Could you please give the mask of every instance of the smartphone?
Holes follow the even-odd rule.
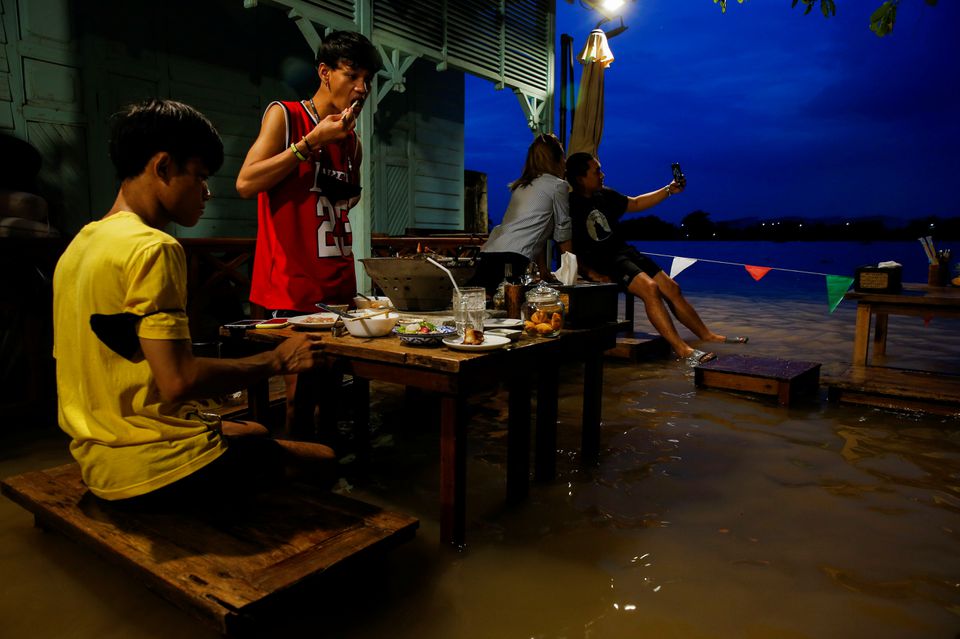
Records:
[[[289,321],[285,318],[271,318],[273,319],[259,320],[254,326],[255,329],[283,328],[289,325]]]
[[[685,187],[686,183],[686,179],[681,169],[680,164],[676,162],[672,164],[673,181],[677,183],[680,187]]]
[[[225,328],[234,329],[246,329],[254,327],[265,320],[259,319],[245,319],[229,323],[224,325]]]

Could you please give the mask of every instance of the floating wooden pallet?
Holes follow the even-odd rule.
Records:
[[[960,416],[960,376],[933,372],[870,366],[851,365],[839,375],[824,378],[824,382],[828,387],[828,398],[837,401],[900,410],[916,411],[949,416]]]
[[[803,395],[815,392],[819,386],[820,363],[739,355],[723,355],[713,360],[699,365],[695,369],[695,384],[699,387],[719,388],[775,396],[780,404],[785,406]]]
[[[288,590],[331,569],[414,537],[419,520],[308,486],[287,484],[263,490],[244,503],[242,512],[215,506],[204,512],[178,513],[131,513],[92,497],[82,482],[77,464],[10,477],[0,484],[3,494],[34,514],[38,526],[54,529],[129,569],[155,592],[228,635],[242,633],[266,606]]]

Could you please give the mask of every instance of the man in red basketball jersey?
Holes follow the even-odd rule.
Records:
[[[354,126],[369,92],[373,77],[383,65],[378,52],[365,36],[352,32],[337,31],[330,34],[317,51],[316,62],[320,85],[312,97],[297,102],[275,101],[267,107],[258,136],[248,152],[235,184],[242,198],[258,197],[258,232],[250,296],[251,301],[270,310],[274,316],[291,316],[316,312],[315,302],[350,303],[356,291],[351,229],[347,213],[360,199],[359,171],[363,153]],[[288,416],[292,415],[294,379],[288,379]]]

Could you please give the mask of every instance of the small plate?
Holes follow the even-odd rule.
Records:
[[[524,321],[522,319],[508,318],[489,318],[484,321],[484,329],[505,328],[520,328],[524,325]]]
[[[522,330],[510,328],[493,328],[495,329],[490,329],[484,332],[484,336],[494,335],[500,337],[504,337],[513,342],[518,341],[522,334]]]
[[[477,345],[471,344],[463,344],[463,338],[459,336],[455,337],[450,337],[443,340],[444,345],[452,349],[457,350],[479,352],[499,349],[510,343],[510,339],[496,335],[493,335],[485,333],[483,343]]]
[[[333,326],[337,319],[337,314],[326,312],[316,313],[288,318],[288,322],[292,325],[299,328],[314,330],[329,330]]]

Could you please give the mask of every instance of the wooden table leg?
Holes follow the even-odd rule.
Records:
[[[369,461],[370,453],[370,401],[369,380],[360,378],[354,376],[351,396],[353,408],[353,430],[357,456],[361,463],[365,464]]]
[[[586,356],[584,368],[584,385],[581,452],[583,459],[588,462],[595,462],[599,455],[600,443],[601,409],[603,374],[603,365],[602,354],[599,350],[595,353],[591,353]]]
[[[247,390],[248,396],[248,411],[252,420],[266,426],[269,430],[274,431],[273,425],[269,423],[269,379],[263,379],[249,385]]]
[[[872,305],[860,302],[857,307],[856,324],[852,364],[862,366],[866,365],[867,359]]]
[[[508,382],[509,400],[507,467],[506,485],[507,487],[507,503],[517,503],[527,497],[529,488],[530,422],[531,412],[530,408],[531,386],[528,377],[516,376]]]
[[[540,481],[550,481],[555,478],[556,470],[559,368],[557,361],[550,361],[538,371],[535,447],[535,480]]]
[[[318,400],[321,384],[322,371],[312,371],[297,375],[294,389],[292,391],[294,395],[294,411],[287,435],[292,439],[304,441],[317,441],[314,413]],[[286,393],[290,394],[291,388],[287,385]]]
[[[441,543],[451,544],[459,548],[465,545],[466,493],[466,403],[462,396],[442,396],[441,401],[440,499],[441,503],[440,524]]]
[[[874,356],[885,356],[886,348],[888,321],[888,315],[885,313],[877,313],[874,325]]]

